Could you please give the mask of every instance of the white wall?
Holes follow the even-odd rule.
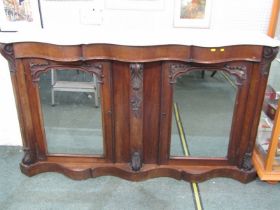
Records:
[[[80,19],[80,10],[87,8],[90,10],[92,8],[101,8],[103,11],[103,22],[102,26],[106,27],[115,28],[120,30],[128,28],[141,28],[145,29],[154,28],[173,28],[173,20],[174,0],[163,0],[165,3],[163,10],[149,10],[145,11],[141,10],[113,10],[107,9],[104,2],[106,0],[80,1],[46,1],[42,0],[42,11],[44,22],[44,28],[60,27],[75,28],[81,26]],[[266,32],[268,27],[269,18],[273,0],[213,0],[211,23],[210,29],[224,29],[249,30]],[[94,27],[88,25],[85,27]]]
[[[81,9],[85,10],[93,8],[101,8],[103,21],[101,26],[113,28],[117,30],[124,30],[127,28],[139,28],[145,30],[151,28],[173,28],[173,7],[174,1],[170,0],[165,0],[165,4],[164,9],[160,10],[140,11],[135,10],[131,11],[127,10],[110,10],[105,7],[103,0],[85,1],[49,1],[41,0],[44,25],[46,29],[55,27],[59,30],[63,30],[63,28],[73,28],[73,30],[78,27],[101,27],[90,25],[81,25],[80,20],[80,15]],[[245,30],[260,31],[266,33],[268,26],[272,4],[272,0],[213,0],[211,24],[210,29],[218,29]],[[21,145],[21,140],[12,89],[8,67],[6,61],[0,55],[0,145]],[[99,6],[94,5],[98,2]]]
[[[16,109],[12,86],[11,84],[10,73],[8,69],[8,65],[6,60],[1,56],[0,57],[0,145],[21,145],[21,138],[19,126]]]

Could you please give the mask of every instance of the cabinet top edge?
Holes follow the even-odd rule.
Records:
[[[262,33],[246,31],[223,31],[204,29],[190,29],[154,30],[115,30],[105,29],[91,30],[93,29],[71,31],[63,30],[58,31],[41,29],[43,30],[19,32],[0,32],[0,43],[6,44],[11,43],[44,43],[64,46],[98,44],[108,44],[125,46],[138,47],[151,46],[174,45],[205,47],[220,47],[240,45],[255,45],[272,47],[276,47],[280,46],[280,41],[273,39]]]

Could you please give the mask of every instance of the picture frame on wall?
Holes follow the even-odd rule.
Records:
[[[0,0],[0,30],[1,32],[10,31],[14,31],[31,30],[43,28],[43,24],[42,17],[41,13],[40,0]]]
[[[126,10],[164,10],[165,0],[105,0],[105,8],[107,9]]]
[[[209,28],[210,26],[211,10],[212,4],[212,0],[175,0],[174,11],[174,26],[177,27],[201,28]]]

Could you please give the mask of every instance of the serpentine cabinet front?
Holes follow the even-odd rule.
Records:
[[[278,48],[262,46],[244,45],[228,46],[215,48],[175,45],[136,47],[105,44],[98,44],[62,46],[43,43],[23,42],[21,43],[1,44],[1,53],[9,62],[24,146],[24,156],[20,165],[22,172],[29,176],[48,171],[58,172],[74,179],[83,179],[105,175],[111,175],[135,181],[164,176],[191,181],[202,181],[218,176],[234,178],[242,182],[247,182],[255,178],[256,173],[251,163],[251,159],[268,75],[271,62],[277,54]],[[233,108],[233,113],[226,155],[219,157],[170,156],[172,118],[174,86],[179,78],[191,72],[202,72],[200,71],[223,72],[232,77],[236,87],[236,96]],[[54,152],[48,150],[48,137],[47,133],[42,109],[40,80],[44,79],[43,75],[53,70],[57,72],[68,71],[75,71],[95,76],[99,88],[101,113],[103,152],[99,154],[77,154]]]

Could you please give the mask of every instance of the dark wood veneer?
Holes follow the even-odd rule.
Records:
[[[14,46],[15,58],[39,58],[51,60],[68,62],[71,61],[90,60],[95,59],[122,61],[131,63],[140,62],[147,62],[169,60],[173,60],[189,62],[206,63],[212,63],[241,60],[254,61],[258,62],[262,60],[262,46],[251,46],[245,49],[241,46],[230,46],[214,48],[200,47],[193,46],[173,45],[152,46],[140,47],[124,46],[109,44],[96,44],[72,46],[64,46],[42,43],[16,43]],[[212,53],[211,49],[215,49],[216,51]]]
[[[0,49],[2,54],[9,62],[24,146],[24,155],[21,165],[22,172],[29,176],[43,172],[52,171],[61,173],[73,179],[83,179],[106,175],[111,175],[135,181],[164,176],[191,181],[202,181],[215,177],[229,177],[245,183],[253,179],[256,174],[251,162],[252,151],[254,146],[263,98],[271,62],[277,54],[278,48],[262,46],[242,45],[212,48],[191,46],[171,45],[137,47],[106,44],[98,44],[63,46],[44,43],[25,42],[23,43],[1,44]],[[236,78],[237,92],[227,157],[219,158],[170,157],[169,153],[170,149],[173,88],[176,79],[190,71],[195,71],[203,69],[225,71]],[[105,151],[103,156],[83,155],[48,154],[47,149],[39,97],[38,84],[39,75],[51,68],[59,70],[67,68],[91,72],[97,76],[101,85],[101,99],[104,145]]]

